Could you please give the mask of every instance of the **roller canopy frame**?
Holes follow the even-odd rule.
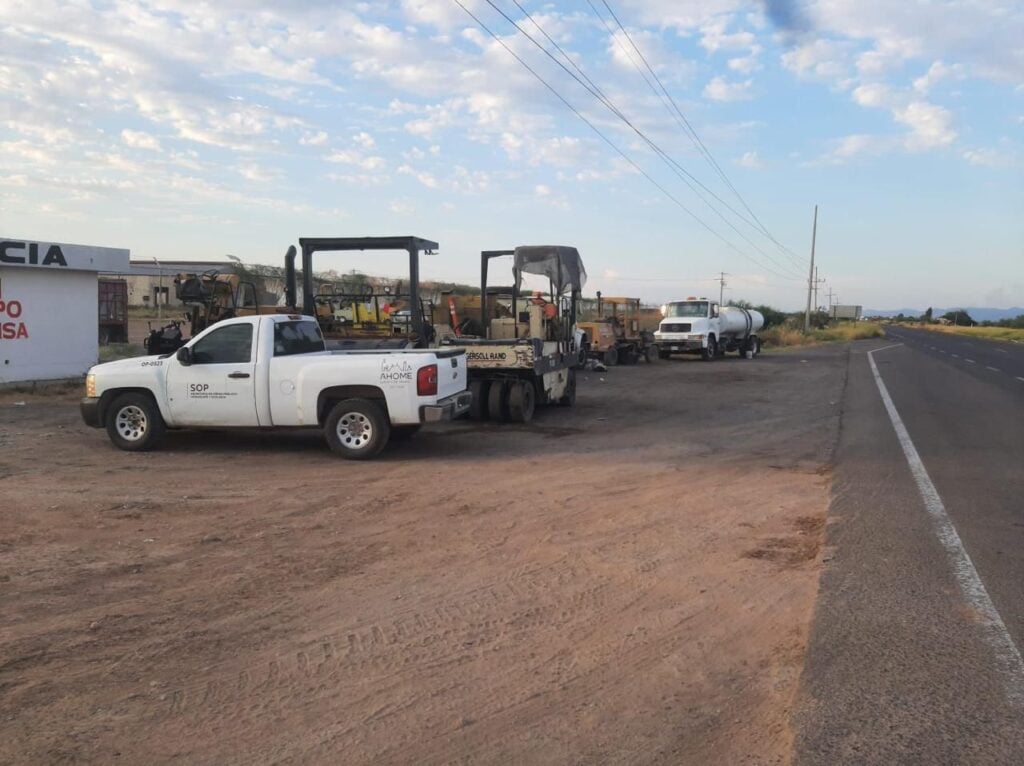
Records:
[[[312,254],[316,252],[363,251],[368,250],[406,250],[409,255],[409,281],[410,303],[412,307],[419,307],[419,253],[435,252],[440,248],[437,242],[414,236],[394,236],[390,237],[332,237],[300,238],[299,243],[302,253],[303,287],[303,313],[316,317],[315,297],[313,286]],[[286,261],[286,294],[293,304],[296,294],[293,252],[290,248]],[[413,308],[410,312],[413,331],[417,339],[417,346],[423,346],[426,342],[421,312]],[[291,267],[287,268],[290,255]]]

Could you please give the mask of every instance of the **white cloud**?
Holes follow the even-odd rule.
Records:
[[[375,148],[376,144],[375,139],[368,133],[364,131],[353,136],[353,141],[362,148],[368,150]]]
[[[756,151],[747,151],[740,158],[735,161],[735,164],[745,168],[758,170],[763,169],[766,167]]]
[[[939,106],[921,101],[914,101],[905,106],[894,109],[893,114],[896,121],[909,127],[911,131],[905,142],[906,147],[914,152],[950,145],[956,138],[958,133],[952,128],[953,117],[949,111]]]
[[[748,31],[726,32],[729,22],[728,18],[719,17],[701,28],[701,34],[700,45],[710,53],[750,49],[756,46],[756,36]]]
[[[927,94],[935,85],[944,80],[949,79],[964,79],[963,66],[958,64],[948,65],[941,61],[934,61],[925,74],[914,80],[913,86],[916,91],[922,94]]]
[[[1009,167],[1015,164],[1013,157],[990,148],[981,148],[977,149],[968,149],[962,152],[962,158],[972,165],[990,167]]]
[[[843,164],[861,155],[876,156],[882,154],[892,148],[892,140],[886,137],[867,134],[850,134],[835,141],[831,150],[817,161],[809,164]]]
[[[354,150],[340,150],[332,153],[324,157],[326,161],[330,162],[354,165],[364,170],[370,171],[381,169],[386,165],[384,158],[379,156],[366,156],[359,152]]]
[[[852,92],[851,96],[858,105],[871,108],[875,108],[884,107],[892,104],[893,100],[893,93],[887,85],[879,83],[870,83],[856,87]]]
[[[411,176],[415,178],[424,186],[428,188],[434,189],[438,188],[439,184],[436,178],[429,172],[417,170],[406,164],[397,168],[398,173]]]
[[[314,133],[308,133],[301,137],[299,141],[300,145],[309,146],[324,146],[328,141],[329,137],[326,131],[318,131]]]
[[[784,67],[801,77],[828,80],[839,80],[847,76],[849,69],[849,44],[839,41],[822,38],[800,43],[782,55],[781,60]]]
[[[552,192],[551,188],[548,186],[543,184],[539,184],[534,187],[534,192],[537,197],[542,198],[551,196]]]
[[[155,137],[147,133],[128,129],[123,129],[120,134],[123,141],[128,147],[158,151],[162,150],[159,140]]]
[[[708,82],[703,91],[705,96],[713,100],[727,102],[751,99],[752,80],[749,79],[741,82],[729,82],[719,75]]]

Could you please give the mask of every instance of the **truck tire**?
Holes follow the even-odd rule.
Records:
[[[671,358],[671,353],[670,351],[658,349],[657,353],[661,360],[667,360]]]
[[[166,427],[156,404],[150,396],[138,393],[125,393],[115,398],[107,409],[105,416],[106,429],[111,442],[120,449],[127,451],[144,451],[154,448],[165,434]]]
[[[756,357],[760,354],[761,350],[761,343],[760,339],[756,336],[751,336],[750,341],[754,357]]]
[[[481,421],[486,420],[487,414],[488,392],[489,394],[490,381],[482,380],[475,380],[470,382],[469,388],[471,393],[471,403],[469,412],[469,416],[472,420]]]
[[[377,403],[366,399],[352,398],[337,402],[331,409],[325,421],[324,428],[325,438],[330,448],[343,458],[356,460],[372,458],[381,452],[389,440],[391,428],[387,415]]]
[[[660,358],[664,358],[668,357],[662,357],[656,346],[648,345],[644,350],[644,358],[647,363],[652,364]]]
[[[568,370],[568,377],[563,395],[558,400],[558,405],[564,407],[573,407],[576,399],[576,373],[574,369]]]
[[[505,422],[509,420],[508,407],[508,386],[506,381],[502,380],[496,380],[491,382],[489,389],[487,408],[488,417],[493,421],[498,422]]]
[[[604,352],[602,361],[607,366],[615,366],[618,362],[619,356],[617,346],[611,346]]]
[[[535,411],[536,401],[535,390],[532,383],[524,381],[515,381],[510,384],[508,396],[508,410],[510,420],[514,422],[527,423],[531,421]]]
[[[713,361],[718,355],[718,345],[714,337],[708,337],[707,346],[702,349],[701,354],[702,360],[707,361]]]

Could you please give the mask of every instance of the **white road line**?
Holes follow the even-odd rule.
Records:
[[[876,384],[926,508],[933,521],[936,534],[945,550],[964,598],[977,611],[978,621],[1003,673],[1008,698],[1016,704],[1024,704],[1024,661],[1005,624],[989,595],[933,483],[891,398],[873,358],[875,351],[870,351],[868,358]]]
[[[964,358],[964,361],[968,363],[974,364],[976,363],[975,360],[967,358]]]
[[[1016,376],[1014,377],[1019,381],[1024,382],[1024,377]]]
[[[993,351],[1000,353],[1009,353],[1004,349],[997,348]]]
[[[905,345],[902,343],[894,343],[896,344],[891,344],[868,352],[869,354],[874,353],[878,351],[882,351],[902,346]]]
[[[951,353],[951,356],[959,358],[959,355],[955,353]]]
[[[1002,371],[998,368],[986,365],[986,369],[993,371],[1000,372]]]

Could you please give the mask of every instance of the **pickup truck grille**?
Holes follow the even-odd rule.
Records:
[[[690,332],[691,328],[691,323],[676,323],[672,324],[662,324],[659,331],[663,332],[680,333]]]

